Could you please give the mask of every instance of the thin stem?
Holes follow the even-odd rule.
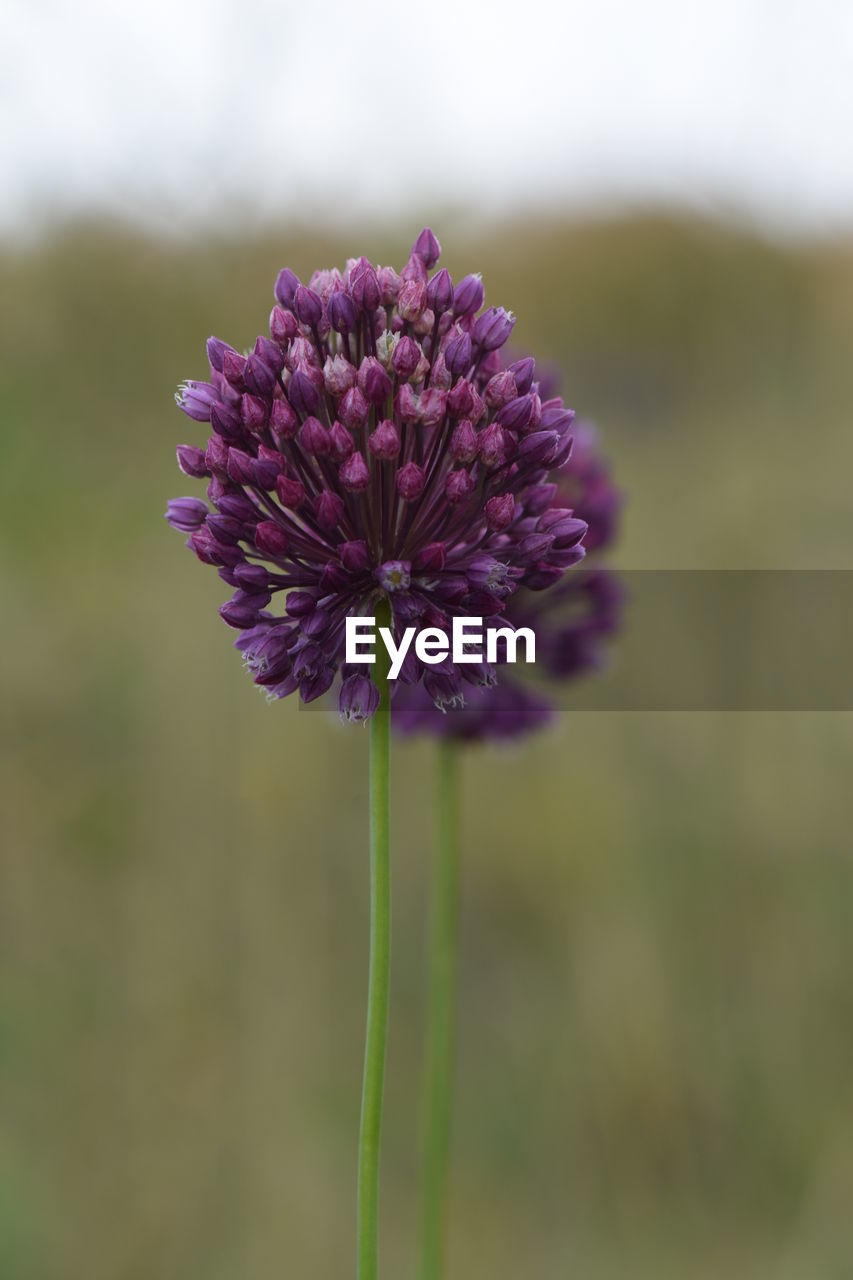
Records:
[[[438,1280],[442,1270],[451,1137],[454,1021],[459,903],[459,800],[457,760],[458,749],[452,740],[443,740],[439,749],[437,819],[437,855],[435,864],[431,915],[425,1094],[424,1206],[422,1229],[421,1280]]]
[[[357,1280],[376,1280],[378,1273],[378,1217],[381,1128],[388,1019],[391,933],[389,814],[390,714],[388,675],[390,660],[384,645],[378,644],[373,676],[380,693],[380,704],[370,723],[369,804],[370,842],[370,933],[367,1019],[358,1166],[357,1240]],[[390,626],[390,610],[386,600],[377,606],[377,626]]]

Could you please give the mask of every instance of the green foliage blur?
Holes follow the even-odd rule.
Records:
[[[355,1166],[367,956],[366,733],[289,702],[270,706],[251,684],[216,612],[225,588],[162,521],[166,498],[201,489],[176,471],[174,445],[203,438],[171,401],[179,380],[205,374],[204,339],[212,331],[243,347],[264,329],[276,270],[286,262],[302,274],[360,252],[397,264],[418,227],[340,236],[296,227],[242,241],[159,243],[114,226],[76,227],[35,248],[0,251],[0,596],[5,638],[0,678],[2,872],[0,1274],[5,1280],[336,1280],[353,1274]],[[853,1274],[853,870],[851,842],[852,717],[840,714],[579,713],[520,749],[473,749],[464,762],[464,900],[449,1280],[720,1280],[840,1280]],[[517,343],[563,369],[566,401],[598,422],[628,501],[618,562],[627,567],[852,568],[853,249],[842,244],[779,246],[732,227],[652,216],[596,224],[518,223],[458,229],[436,223],[450,271],[483,270],[489,298],[518,312]],[[382,1215],[384,1275],[411,1277],[417,1221],[420,1077],[434,760],[429,743],[401,744],[394,756],[394,957]]]

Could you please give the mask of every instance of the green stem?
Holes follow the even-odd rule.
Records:
[[[378,1273],[378,1217],[381,1128],[388,1020],[391,932],[389,814],[390,716],[388,676],[390,661],[384,645],[380,642],[377,647],[373,678],[380,692],[380,704],[370,723],[369,803],[370,845],[370,939],[367,1020],[359,1145],[357,1228],[357,1280],[376,1280]],[[390,626],[390,608],[384,599],[376,609],[376,626]]]
[[[459,903],[459,810],[457,748],[451,740],[441,741],[439,750],[437,858],[435,862],[431,916],[425,1095],[424,1211],[422,1229],[421,1280],[438,1280],[442,1269],[451,1135],[453,1044]]]

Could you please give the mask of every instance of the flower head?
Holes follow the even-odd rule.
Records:
[[[606,639],[619,628],[624,593],[614,572],[595,566],[565,577],[545,591],[530,590],[531,575],[525,587],[511,595],[501,624],[532,628],[537,642],[537,667],[556,680],[570,680],[602,664]],[[394,705],[394,726],[403,733],[426,732],[463,741],[514,738],[545,726],[554,717],[553,703],[507,668],[500,667],[500,682],[473,695],[463,707],[441,715],[422,689],[405,689]],[[587,527],[583,542],[588,552],[597,553],[607,549],[617,534],[622,498],[601,455],[595,431],[582,422],[575,427],[575,444],[569,462],[542,487],[532,505],[539,512],[537,526],[563,538],[571,538],[579,520]],[[503,507],[495,506],[495,516],[504,519]]]
[[[411,625],[449,627],[455,614],[496,619],[521,587],[552,588],[583,555],[581,523],[569,514],[556,522],[548,512],[546,474],[565,465],[572,447],[572,414],[557,397],[542,404],[530,359],[504,368],[500,353],[515,324],[511,311],[485,305],[481,277],[467,276],[455,287],[446,269],[435,270],[441,249],[433,232],[423,230],[400,273],[362,258],[349,260],[345,270],[317,271],[305,285],[287,267],[278,274],[268,333],[243,354],[217,337],[207,340],[210,380],[187,382],[176,399],[194,422],[209,422],[212,432],[205,446],[180,445],[177,459],[185,475],[208,478],[207,502],[183,498],[170,503],[167,517],[203,563],[213,565],[234,593],[219,614],[241,633],[236,642],[256,682],[276,698],[298,691],[306,702],[324,693],[341,673],[340,710],[346,719],[364,719],[376,710],[377,693],[365,671],[344,667],[345,619],[350,615],[371,615],[380,597],[389,600],[395,633]],[[494,683],[494,671],[484,664],[425,666],[412,654],[399,681],[423,685],[431,702],[442,708],[462,705],[465,688]]]

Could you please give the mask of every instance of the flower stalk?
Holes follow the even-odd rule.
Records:
[[[458,747],[451,738],[438,743],[437,840],[431,911],[424,1121],[423,1209],[420,1280],[438,1280],[442,1270],[446,1230],[446,1212],[451,1144],[454,1024],[457,969],[459,898],[459,820]]]
[[[370,881],[370,926],[368,1000],[358,1164],[357,1240],[357,1280],[376,1280],[378,1273],[378,1224],[381,1130],[388,1020],[391,940],[390,829],[390,707],[388,675],[390,660],[380,645],[374,670],[374,681],[379,693],[378,706],[370,721],[369,804]],[[390,625],[390,608],[384,599],[376,609],[377,625]]]

